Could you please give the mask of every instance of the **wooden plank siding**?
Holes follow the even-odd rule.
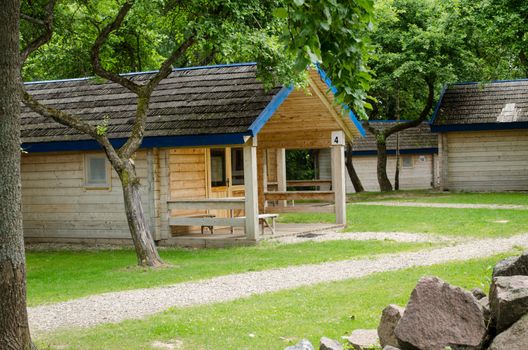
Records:
[[[502,131],[454,132],[446,133],[447,147],[447,169],[446,173],[447,179],[447,189],[458,191],[505,191],[528,190],[528,130],[500,130]]]
[[[68,153],[24,154],[21,163],[23,216],[24,234],[26,238],[58,240],[81,239],[131,239],[124,209],[124,203],[120,181],[116,173],[112,170],[110,187],[103,189],[89,189],[84,186],[84,160],[86,154],[96,154],[96,152],[68,152]],[[151,208],[152,204],[148,203],[147,168],[146,151],[137,152],[135,160],[136,170],[142,185],[141,193],[144,208]]]
[[[437,183],[439,175],[435,175],[438,159],[437,155],[426,154],[428,155],[408,155],[413,157],[414,168],[400,168],[400,189],[427,189],[432,187],[431,182]],[[377,157],[375,156],[357,156],[353,158],[354,165],[357,173],[366,191],[380,191],[377,179]],[[319,150],[319,175],[320,179],[331,179],[330,158],[330,149]],[[388,155],[387,172],[392,184],[394,185],[394,180],[396,157],[392,155]],[[347,172],[346,173],[346,192],[351,193],[355,192],[353,185]]]

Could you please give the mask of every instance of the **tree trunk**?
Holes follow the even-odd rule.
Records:
[[[395,175],[395,183],[394,188],[397,192],[399,190],[400,176],[400,144],[399,133],[396,133],[396,156]]]
[[[22,350],[31,349],[31,344],[26,305],[25,262],[22,224],[20,174],[20,135],[19,62],[19,13],[20,3],[16,0],[7,0],[2,2],[2,8],[0,12],[0,162],[0,314],[0,350]]]
[[[387,155],[386,144],[385,139],[381,140],[382,135],[377,135],[377,149],[378,153],[377,162],[377,176],[381,192],[389,192],[393,190],[391,183],[387,175],[386,169],[387,161]]]
[[[347,143],[346,160],[346,167],[352,183],[354,187],[356,193],[359,193],[364,192],[364,187],[363,187],[360,179],[356,172],[353,164],[352,153],[352,145],[351,143]]]
[[[129,227],[134,244],[139,266],[160,267],[163,263],[158,253],[153,239],[150,230],[147,219],[145,215],[141,201],[140,190],[140,181],[136,174],[135,168],[131,161],[126,161],[126,167],[118,172],[122,183],[126,215]]]

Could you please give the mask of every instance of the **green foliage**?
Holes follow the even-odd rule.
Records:
[[[316,178],[316,160],[317,156],[314,150],[286,150],[286,175],[288,180],[312,180]]]
[[[374,9],[372,0],[330,0],[312,1],[294,0],[287,3],[284,10],[276,11],[277,17],[287,17],[287,25],[283,34],[283,39],[287,44],[285,49],[295,57],[295,69],[302,72],[309,64],[321,64],[337,89],[337,99],[354,109],[361,116],[366,116],[365,107],[366,92],[369,88],[370,74],[365,65],[370,49],[368,35],[373,26],[373,13]]]
[[[108,125],[110,118],[110,116],[106,115],[103,117],[103,121],[100,124],[96,126],[96,131],[99,136],[102,136],[106,134],[108,129]]]

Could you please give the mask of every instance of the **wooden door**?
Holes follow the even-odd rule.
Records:
[[[208,163],[209,193],[209,198],[244,197],[243,158],[243,148],[213,148],[209,149]],[[210,212],[220,217],[239,216],[241,213],[234,212],[227,210],[215,210]]]

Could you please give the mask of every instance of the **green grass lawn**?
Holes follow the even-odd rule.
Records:
[[[528,211],[514,210],[470,209],[435,208],[411,207],[367,206],[349,204],[347,210],[347,219],[348,225],[345,231],[357,232],[361,231],[390,232],[397,232],[430,233],[463,237],[476,237],[480,238],[491,237],[505,237],[517,234],[528,232]],[[300,213],[281,214],[279,221],[287,223],[305,223],[334,222],[335,218],[334,214]]]
[[[226,249],[205,249],[201,250],[173,249],[160,250],[161,256],[171,267],[155,270],[142,269],[135,266],[136,259],[133,250],[79,251],[27,252],[28,301],[31,306],[39,304],[66,300],[87,295],[105,292],[165,285],[185,281],[207,278],[220,275],[304,264],[343,260],[358,257],[431,247],[430,244],[397,243],[390,241],[333,241],[318,243],[309,242],[297,244],[283,245],[267,243],[254,247],[246,247]]]
[[[528,205],[528,192],[512,192],[490,193],[458,193],[442,192],[427,190],[404,190],[386,193],[378,192],[368,192],[356,194],[349,194],[347,197],[349,202],[389,201],[421,202],[432,203],[452,203],[475,204],[505,204]]]
[[[303,338],[309,338],[316,346],[321,335],[338,338],[357,328],[373,328],[377,326],[381,310],[390,303],[405,305],[416,282],[422,275],[435,275],[453,284],[466,288],[481,287],[487,290],[492,266],[507,254],[483,259],[376,274],[368,277],[267,294],[215,305],[173,309],[140,321],[128,321],[118,324],[104,325],[88,330],[70,330],[44,336],[36,341],[42,348],[81,349],[149,349],[153,341],[179,340],[183,342],[185,349],[281,349]]]

